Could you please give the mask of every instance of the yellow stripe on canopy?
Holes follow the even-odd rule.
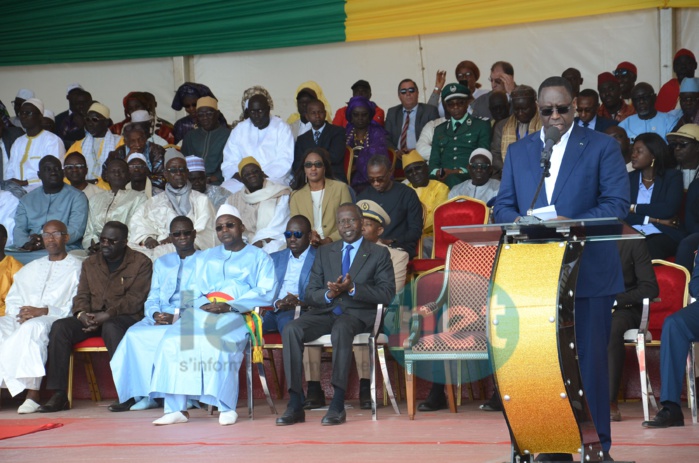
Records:
[[[699,0],[571,0],[563,2],[558,0],[404,0],[347,0],[345,7],[347,18],[345,24],[347,42],[448,32],[453,31],[501,26],[586,16],[598,15],[653,8],[699,7]]]

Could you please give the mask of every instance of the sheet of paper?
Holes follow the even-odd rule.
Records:
[[[548,220],[555,219],[558,215],[556,211],[555,205],[551,205],[543,207],[532,210],[533,215],[541,220]]]

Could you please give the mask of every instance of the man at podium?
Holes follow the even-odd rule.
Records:
[[[550,77],[541,84],[538,91],[538,108],[543,126],[541,130],[509,146],[505,161],[500,189],[494,208],[496,223],[518,222],[531,207],[535,216],[538,210],[545,209],[553,220],[601,218],[625,218],[629,211],[629,181],[619,145],[615,140],[601,133],[585,129],[573,124],[576,108],[576,102],[569,82],[561,77]],[[581,260],[575,300],[575,329],[581,374],[590,411],[604,451],[604,459],[608,461],[611,444],[607,347],[611,324],[611,311],[616,294],[625,291],[619,257],[614,241],[586,243]],[[537,186],[543,171],[541,160],[544,146],[550,147],[550,172],[536,198]],[[535,461],[572,461],[572,455],[560,454],[540,454]],[[553,138],[552,126],[558,129],[559,135]]]

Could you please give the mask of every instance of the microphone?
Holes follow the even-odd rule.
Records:
[[[544,148],[541,155],[541,167],[546,168],[549,162],[552,151],[554,145],[560,141],[561,135],[560,131],[554,126],[548,128],[545,132],[545,139]]]

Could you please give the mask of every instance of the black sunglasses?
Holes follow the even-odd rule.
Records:
[[[554,110],[560,115],[566,114],[570,111],[572,107],[571,105],[566,105],[568,106],[557,106],[544,108],[540,108],[540,114],[543,116],[548,117],[553,115],[554,111]]]
[[[293,236],[298,239],[302,238],[304,235],[304,233],[300,231],[296,231],[292,232],[290,231],[286,231],[285,230],[284,235],[286,239],[290,239]]]
[[[186,237],[192,236],[193,230],[187,230],[185,231],[178,231],[170,233],[171,236],[177,238],[181,237],[183,235]]]
[[[166,171],[171,174],[175,174],[179,173],[183,174],[188,172],[187,168],[182,168],[184,167],[177,168],[173,167],[171,168],[167,168]]]
[[[234,227],[235,226],[234,223],[229,222],[224,224],[218,225],[215,227],[215,231],[219,232],[223,230],[224,227],[228,229],[230,229]]]
[[[410,93],[414,93],[416,92],[416,88],[414,87],[408,87],[410,88],[406,88],[400,89],[400,93],[403,94]]]
[[[685,148],[693,142],[688,141],[684,142],[674,141],[668,143],[669,147],[672,149],[680,148],[683,149]]]
[[[310,168],[314,167],[318,169],[324,167],[324,163],[321,161],[317,161],[313,162],[305,162],[303,166],[305,168]]]
[[[629,74],[631,72],[625,69],[619,69],[614,71],[614,75],[617,76],[625,76]]]

